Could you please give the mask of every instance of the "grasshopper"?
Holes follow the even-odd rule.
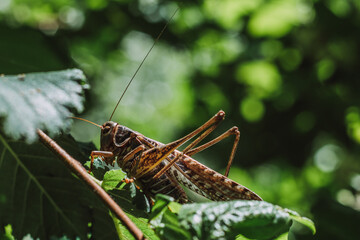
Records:
[[[225,112],[221,110],[213,117],[200,127],[184,137],[173,142],[166,144],[156,141],[115,122],[110,121],[118,105],[135,76],[159,38],[171,20],[171,18],[156,39],[122,94],[109,120],[102,125],[94,124],[101,128],[100,146],[100,151],[92,151],[90,170],[91,171],[95,157],[99,157],[105,162],[112,165],[116,162],[127,175],[130,180],[135,182],[137,186],[141,188],[150,201],[158,193],[165,194],[174,197],[179,203],[184,203],[206,199],[216,201],[220,201],[236,199],[257,200],[262,200],[258,195],[247,188],[229,179],[228,175],[240,137],[240,133],[237,127],[233,127],[218,137],[202,145],[197,146],[202,140],[214,130],[225,117]],[[234,143],[230,155],[225,174],[225,176],[209,168],[192,158],[193,155],[217,143],[231,135],[235,135]],[[182,145],[194,137],[199,136],[182,151],[176,150]],[[176,10],[172,17],[176,14]]]

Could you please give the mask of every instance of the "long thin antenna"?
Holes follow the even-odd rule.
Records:
[[[90,121],[89,120],[77,117],[69,117],[69,118],[81,120],[92,124],[98,127],[102,128],[102,126]]]
[[[126,87],[118,101],[109,119],[109,121],[111,120],[118,106],[127,90],[135,77],[145,61],[155,45],[158,41],[167,27],[174,17],[179,9],[179,7],[178,7],[173,14],[161,31],[155,40],[153,44],[145,56],[140,64],[129,82]]]

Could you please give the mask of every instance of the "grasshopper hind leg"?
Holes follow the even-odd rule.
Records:
[[[188,139],[192,138],[199,133],[202,132],[196,139],[185,148],[182,154],[171,160],[167,166],[166,166],[159,172],[155,176],[155,178],[161,176],[165,172],[177,161],[185,154],[191,156],[201,151],[202,151],[215,144],[232,135],[235,135],[235,138],[231,152],[228,163],[226,168],[225,175],[227,177],[229,173],[235,154],[240,138],[240,132],[237,127],[233,127],[222,134],[216,138],[198,147],[194,148],[200,142],[213,131],[215,130],[220,123],[225,117],[225,113],[221,109],[217,114],[204,124],[192,133],[187,136],[181,139],[189,137]],[[196,133],[197,134],[191,135],[191,134]],[[172,142],[174,143],[178,141]]]

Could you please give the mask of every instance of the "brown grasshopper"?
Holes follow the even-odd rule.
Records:
[[[109,120],[101,126],[100,151],[92,151],[90,170],[91,171],[95,157],[101,157],[104,162],[114,165],[115,160],[123,171],[127,173],[128,178],[136,183],[150,200],[158,193],[169,195],[175,198],[178,202],[183,203],[195,201],[197,197],[217,201],[237,199],[256,200],[262,200],[258,195],[245,187],[227,178],[240,137],[240,133],[237,127],[233,127],[218,137],[200,146],[196,147],[202,140],[214,130],[225,117],[225,111],[220,111],[203,125],[186,136],[171,143],[164,144],[144,136],[141,134],[115,122],[110,121],[119,103],[127,89],[150,52],[167,26],[169,21],[160,33],[133,76],[119,100]],[[220,174],[200,163],[192,158],[193,155],[217,143],[232,135],[236,135],[225,174],[225,175]],[[198,135],[200,135],[182,151],[177,150],[181,145]]]
[[[245,187],[227,178],[232,161],[234,157],[236,148],[240,137],[240,133],[237,127],[233,127],[218,137],[198,147],[194,148],[197,144],[216,128],[220,122],[224,119],[225,115],[224,111],[220,111],[203,125],[186,136],[171,143],[164,144],[144,136],[139,133],[112,121],[105,122],[101,127],[101,146],[100,151],[92,151],[91,156],[91,167],[96,156],[100,156],[108,164],[112,164],[116,161],[123,171],[125,171],[130,179],[134,179],[136,183],[149,198],[159,193],[169,195],[173,197],[178,201],[182,203],[196,200],[192,195],[199,195],[208,199],[216,201],[220,201],[236,199],[257,200],[262,200],[258,195]],[[195,160],[191,156],[205,149],[231,135],[235,135],[235,139],[226,171],[225,176],[209,168]],[[175,150],[189,140],[200,133],[200,135],[182,151]]]

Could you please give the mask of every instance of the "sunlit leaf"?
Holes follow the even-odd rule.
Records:
[[[87,87],[84,74],[79,69],[73,69],[64,71],[41,73],[21,74],[17,76],[0,76],[0,116],[4,118],[2,128],[3,132],[13,139],[25,138],[26,142],[31,143],[37,139],[36,129],[38,128],[48,132],[51,135],[55,135],[69,127],[70,122],[67,118],[71,115],[72,108],[78,111],[83,111],[83,90]]]
[[[198,204],[192,204],[184,205],[179,214],[179,220],[182,226],[189,231],[195,236],[195,239],[234,239],[239,233],[248,238],[261,239],[269,239],[287,231],[292,223],[288,213],[281,208],[266,202],[260,201],[249,201],[239,200],[237,201],[221,202]]]
[[[151,223],[155,228],[160,237],[164,239],[188,239],[191,235],[191,239],[235,239],[272,239],[280,237],[276,239],[285,239],[291,224],[291,220],[294,219],[308,227],[313,231],[315,228],[311,221],[306,218],[301,217],[299,214],[269,203],[261,201],[247,201],[241,200],[225,202],[218,202],[195,204],[186,204],[181,207],[178,213],[171,211],[170,205],[172,199],[165,196],[157,195],[156,200],[151,216]]]
[[[112,190],[117,188],[121,189],[126,183],[121,181],[125,178],[126,174],[120,170],[113,170],[105,173],[101,186],[107,191]]]

